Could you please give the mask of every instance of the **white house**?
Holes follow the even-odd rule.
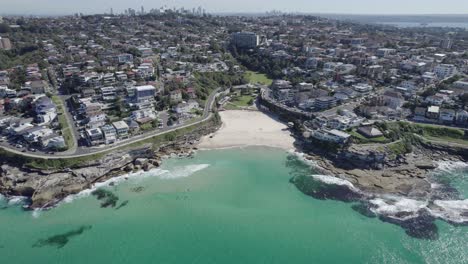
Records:
[[[173,111],[179,114],[188,113],[194,109],[198,108],[199,106],[199,104],[195,101],[189,101],[187,102],[183,102],[173,107]]]
[[[338,143],[342,144],[347,142],[351,136],[348,134],[344,132],[333,129],[334,130],[314,130],[311,134],[311,136],[319,140],[329,142]]]

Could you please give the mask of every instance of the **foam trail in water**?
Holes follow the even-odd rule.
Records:
[[[196,165],[189,165],[184,167],[178,168],[172,171],[167,171],[156,176],[159,178],[164,179],[174,179],[187,177],[197,172],[207,168],[211,165],[208,164],[200,164]]]
[[[42,211],[41,209],[34,209],[32,212],[32,217],[35,218],[39,218],[40,215]]]
[[[341,179],[333,176],[323,175],[312,175],[313,178],[320,181],[330,185],[335,185],[346,186],[351,190],[355,192],[360,192],[360,190],[355,187],[352,183],[346,180]]]
[[[189,165],[182,167],[176,168],[172,171],[157,168],[147,171],[140,171],[133,173],[127,174],[117,177],[112,178],[104,182],[93,184],[92,188],[81,191],[80,193],[67,196],[61,203],[70,203],[77,199],[90,196],[92,192],[100,188],[109,186],[112,184],[117,184],[121,182],[129,179],[133,179],[151,177],[157,177],[163,179],[172,179],[184,177],[188,177],[194,173],[204,169],[210,166],[209,164],[200,164],[196,165]]]

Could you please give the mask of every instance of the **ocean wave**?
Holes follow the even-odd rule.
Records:
[[[429,203],[425,201],[416,200],[398,196],[388,195],[385,195],[369,200],[371,206],[370,210],[374,213],[380,215],[386,216],[395,219],[403,221],[411,219],[419,216],[419,210],[426,209]]]
[[[171,171],[158,168],[152,169],[148,171],[140,171],[112,178],[104,182],[96,183],[90,188],[82,191],[76,194],[70,195],[65,198],[59,205],[63,203],[70,203],[77,199],[88,197],[92,194],[92,192],[100,188],[107,187],[112,185],[116,185],[122,182],[132,179],[138,179],[150,177],[157,177],[161,179],[172,179],[188,177],[195,173],[204,169],[210,166],[209,164],[198,164],[194,165],[189,165],[181,167],[177,167]]]
[[[346,180],[338,178],[333,176],[323,175],[311,175],[314,179],[318,180],[326,184],[332,185],[336,185],[345,186],[349,188],[351,190],[355,192],[359,192],[361,191],[357,188],[350,182]]]
[[[12,196],[7,198],[9,207],[10,206],[23,205],[26,203],[26,202],[28,198],[27,197],[19,196]]]
[[[462,223],[468,223],[468,199],[466,200],[452,200],[454,201],[438,200],[434,201],[432,206],[429,207],[428,210],[431,214],[438,218],[445,220],[449,222],[457,223],[461,224]]]
[[[197,172],[205,169],[209,167],[211,165],[207,164],[199,164],[195,165],[188,165],[183,167],[177,168],[172,171],[165,171],[165,172],[158,175],[157,176],[158,178],[163,179],[174,179],[187,177]]]
[[[310,167],[314,167],[318,168],[319,167],[316,161],[308,159],[306,157],[307,154],[300,152],[299,152],[295,150],[291,150],[287,152],[289,153],[289,154],[294,156],[298,158],[298,159],[306,164],[312,166]]]
[[[437,173],[451,173],[455,171],[464,170],[468,169],[468,163],[460,161],[441,161],[437,162],[437,164],[438,166],[435,171]]]

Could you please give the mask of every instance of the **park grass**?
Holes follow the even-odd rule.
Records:
[[[246,107],[251,106],[251,100],[252,102],[255,98],[254,96],[250,95],[244,95],[236,97],[230,102],[233,104],[240,107]]]
[[[73,140],[72,131],[69,125],[65,116],[65,112],[66,110],[60,98],[56,96],[52,96],[52,100],[55,104],[57,106],[58,116],[58,121],[61,126],[62,130],[62,135],[64,138],[67,146],[67,150],[75,146],[76,142]]]
[[[271,85],[273,81],[273,80],[269,78],[264,74],[259,73],[251,71],[246,71],[245,73],[245,77],[248,79],[251,84],[256,84]]]

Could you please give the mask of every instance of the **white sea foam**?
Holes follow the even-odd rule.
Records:
[[[32,212],[32,217],[37,219],[37,217],[38,219],[42,211],[41,209],[34,209]]]
[[[158,178],[165,179],[172,179],[188,177],[197,172],[207,168],[211,165],[208,164],[199,164],[195,165],[190,165],[174,169],[173,171],[165,171],[165,172],[158,175],[157,176]]]
[[[373,194],[368,194],[369,197],[374,197],[368,201],[371,205],[371,211],[376,214],[386,216],[395,219],[403,221],[418,217],[421,210],[424,210],[437,218],[454,223],[468,223],[468,200],[436,200],[431,203],[427,201],[412,199],[394,195],[382,195],[376,196]],[[440,161],[434,173],[451,173],[462,172],[468,168],[468,163],[452,161]],[[353,191],[358,192],[361,191],[350,182],[336,177],[324,175],[311,175],[316,179],[321,181],[327,184],[347,186]],[[317,163],[306,158],[306,154],[294,151],[289,152],[294,155],[304,162],[313,167],[317,167]],[[436,183],[431,183],[431,188],[435,189],[439,188],[443,185]]]
[[[312,175],[313,178],[320,181],[330,185],[335,185],[346,186],[350,189],[355,192],[359,192],[361,191],[357,188],[350,182],[346,180],[338,178],[333,176],[323,175]]]
[[[437,163],[438,165],[436,172],[450,173],[455,171],[460,170],[468,169],[468,163],[459,161],[440,161]]]
[[[177,167],[171,171],[157,168],[147,171],[140,171],[133,173],[127,174],[117,177],[112,178],[106,181],[94,184],[91,188],[82,191],[77,194],[70,195],[65,198],[61,203],[70,203],[77,199],[78,199],[90,196],[92,192],[100,188],[118,184],[118,183],[132,179],[139,179],[149,177],[157,177],[161,179],[173,179],[187,177],[210,166],[209,164],[198,164],[196,165],[189,165],[181,167]]]
[[[11,206],[19,205],[23,205],[27,199],[27,197],[19,196],[13,196],[8,198],[8,205]]]
[[[288,153],[295,156],[300,160],[305,163],[311,166],[312,167],[318,167],[318,165],[316,161],[312,160],[306,158],[306,154],[301,152],[299,152],[295,150],[289,150]]]
[[[421,201],[402,197],[390,195],[385,195],[372,199],[369,201],[372,205],[371,210],[373,212],[380,215],[384,215],[395,219],[402,220],[407,220],[418,216],[418,212],[422,209],[427,208],[428,202],[426,201]],[[398,218],[397,213],[408,213],[403,216]]]
[[[436,217],[452,222],[457,223],[468,223],[468,199],[466,200],[455,200],[453,201],[437,200],[433,202],[434,205],[427,209],[430,213]]]

